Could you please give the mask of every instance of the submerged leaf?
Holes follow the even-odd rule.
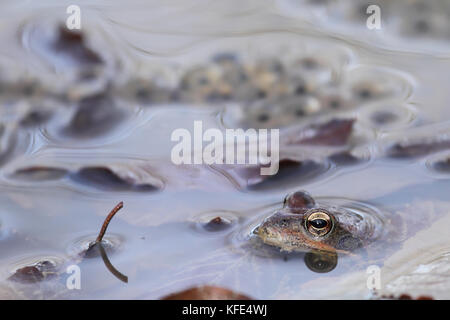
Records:
[[[119,191],[155,191],[163,187],[163,182],[159,179],[155,177],[147,170],[138,166],[134,167],[118,164],[103,166],[84,167],[78,170],[77,172],[70,174],[70,178],[77,183],[95,187],[101,189]]]
[[[36,166],[31,166],[33,167],[22,168],[15,171],[12,175],[15,178],[26,180],[38,181],[49,180],[54,180],[59,179],[65,176],[68,172],[68,170],[61,168],[52,167]]]
[[[15,273],[7,279],[14,281],[24,283],[35,283],[43,281],[53,277],[57,274],[58,270],[55,264],[49,261],[41,261],[33,265],[27,266],[17,269]]]
[[[111,130],[117,126],[125,116],[125,112],[119,109],[116,105],[112,97],[105,93],[104,93],[84,98],[78,102],[77,110],[68,125],[62,130],[68,135],[81,138],[95,136],[102,134]]]
[[[245,295],[224,288],[212,286],[203,286],[199,287],[192,288],[176,293],[163,297],[162,300],[251,300],[251,298]]]

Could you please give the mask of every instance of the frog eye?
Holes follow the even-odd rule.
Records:
[[[323,236],[330,232],[333,226],[333,222],[331,216],[327,213],[323,211],[316,211],[306,216],[306,228],[308,232],[315,236]]]

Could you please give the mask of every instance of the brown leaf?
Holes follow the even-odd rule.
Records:
[[[58,28],[58,35],[53,43],[51,47],[55,53],[67,56],[69,58],[73,61],[81,65],[91,65],[100,64],[103,62],[100,56],[95,52],[91,49],[87,47],[84,35],[80,31],[69,30],[65,25],[61,24]]]
[[[123,111],[116,106],[111,96],[105,93],[84,98],[78,102],[77,110],[70,122],[64,129],[64,133],[72,136],[81,138],[86,137],[96,136],[112,130],[115,126],[121,122],[125,115]]]
[[[8,278],[9,280],[24,283],[35,283],[40,282],[55,276],[57,272],[57,269],[55,264],[49,261],[42,261],[33,265],[27,266],[17,269],[15,273]]]
[[[65,169],[61,168],[50,167],[36,166],[31,166],[33,167],[22,168],[15,171],[12,175],[15,178],[26,180],[38,181],[59,179],[65,176],[69,172]]]
[[[119,191],[154,191],[162,188],[163,184],[159,179],[153,176],[148,171],[138,167],[131,167],[124,165],[114,164],[116,165],[102,166],[84,167],[78,170],[77,172],[70,174],[70,178],[74,181],[81,184],[88,185],[101,189]]]
[[[251,298],[242,294],[224,288],[212,286],[203,286],[199,287],[192,288],[176,293],[163,297],[162,300],[252,300]]]

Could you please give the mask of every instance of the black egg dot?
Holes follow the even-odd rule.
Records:
[[[148,100],[150,96],[150,95],[149,91],[144,88],[138,88],[136,91],[136,95],[138,99],[144,100]]]
[[[327,221],[323,219],[315,219],[311,221],[310,222],[311,226],[315,227],[313,228],[321,229],[326,227],[327,225]]]
[[[269,115],[264,113],[265,114],[260,114],[257,119],[259,120],[257,121],[263,123],[269,121],[270,117]]]
[[[302,109],[297,109],[295,112],[295,114],[296,116],[301,117],[305,116],[305,111]]]
[[[379,112],[375,112],[371,117],[373,121],[377,124],[384,124],[394,122],[397,118],[398,117],[394,114],[390,112],[386,111],[377,111]]]
[[[25,86],[24,90],[24,94],[27,96],[31,96],[35,91],[35,87],[32,85],[28,85],[26,86]]]
[[[329,104],[332,109],[338,109],[340,106],[341,105],[339,101],[337,100],[331,100]]]
[[[417,32],[422,33],[427,33],[430,29],[430,27],[427,21],[424,20],[420,20],[416,22],[414,27]]]
[[[305,86],[301,85],[302,86],[298,86],[295,90],[295,94],[300,95],[302,95],[306,93],[306,89]]]
[[[258,98],[261,98],[262,99],[266,97],[267,95],[265,91],[261,90],[259,90],[257,94]]]
[[[358,92],[359,97],[363,99],[370,99],[372,96],[372,94],[370,90],[368,89],[363,89]]]
[[[207,85],[208,83],[208,79],[205,77],[201,77],[198,82],[200,85]]]
[[[232,95],[229,93],[223,93],[221,96],[223,99],[228,100],[232,98]]]
[[[302,65],[303,63],[304,68],[311,70],[312,70],[318,67],[318,65],[316,61],[311,58],[306,58],[308,59],[303,60]]]

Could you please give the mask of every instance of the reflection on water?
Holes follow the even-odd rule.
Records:
[[[306,253],[304,258],[306,266],[312,271],[319,273],[327,273],[333,270],[337,266],[338,262],[338,255],[335,253],[331,253],[329,252],[325,253],[318,251],[311,251]]]
[[[340,4],[330,1],[258,1],[213,3],[209,1],[173,2],[167,7],[156,1],[133,1],[127,10],[117,2],[99,3],[95,7],[82,5],[83,23],[82,32],[69,31],[64,27],[65,9],[49,0],[36,8],[25,2],[4,5],[5,28],[0,33],[9,50],[0,49],[0,250],[0,298],[160,298],[185,289],[205,285],[223,287],[256,298],[365,298],[371,293],[366,284],[366,268],[371,265],[381,266],[387,290],[397,295],[406,290],[448,299],[448,286],[434,291],[432,283],[436,273],[449,277],[445,264],[449,243],[447,238],[433,231],[448,214],[450,132],[447,81],[448,59],[437,59],[429,52],[442,53],[448,39],[445,23],[437,24],[439,13],[449,8],[430,2],[414,1],[416,7],[424,6],[419,22],[415,20],[413,11],[401,14],[404,0],[395,4],[379,1],[386,16],[386,30],[370,37],[352,31],[364,16],[362,1]],[[194,120],[202,120],[205,128],[280,128],[280,173],[270,178],[259,176],[259,167],[207,165],[174,165],[170,160],[172,131],[180,127],[192,131]],[[112,205],[122,200],[125,206],[90,259],[83,259],[98,231],[97,226]],[[74,263],[81,267],[82,291],[67,290],[65,268]],[[298,200],[298,189],[307,190],[315,198]],[[285,242],[268,241],[276,231]],[[434,249],[425,257],[421,248],[428,244]],[[415,288],[404,286],[408,278],[414,278]],[[290,219],[273,215],[288,210]],[[310,212],[318,204],[322,212]],[[8,18],[8,12],[14,12],[15,19]],[[429,40],[440,44],[428,47]]]

